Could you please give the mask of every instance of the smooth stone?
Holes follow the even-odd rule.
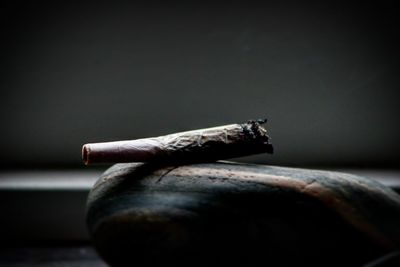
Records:
[[[390,189],[377,182],[350,174],[313,170],[222,162],[179,166],[160,166],[149,164],[117,164],[106,171],[94,186],[89,195],[87,206],[87,223],[95,247],[104,260],[113,266],[207,266],[216,264],[220,266],[359,266],[386,253],[398,250],[400,246],[400,196]]]

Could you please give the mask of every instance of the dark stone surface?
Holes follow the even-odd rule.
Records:
[[[400,196],[390,189],[374,181],[348,174],[300,169],[218,162],[175,167],[164,167],[146,164],[118,164],[106,171],[93,188],[88,198],[87,220],[91,236],[100,255],[113,266],[207,266],[214,263],[223,266],[359,266],[380,256],[398,249],[400,244]]]

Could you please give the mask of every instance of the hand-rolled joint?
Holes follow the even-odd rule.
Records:
[[[269,137],[265,128],[261,126],[267,120],[259,120],[255,121],[251,121],[241,124],[233,124],[184,132],[176,133],[158,137],[146,138],[133,140],[85,144],[82,149],[82,157],[85,164],[104,163],[141,162],[159,162],[163,163],[194,162],[208,162],[217,160],[244,156],[262,153],[273,153],[273,148]]]

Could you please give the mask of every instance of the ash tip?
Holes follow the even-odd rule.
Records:
[[[256,122],[260,124],[264,124],[267,123],[268,119],[266,118],[262,119],[257,119]]]
[[[262,119],[250,120],[247,121],[248,124],[254,124],[256,123],[261,125],[267,123],[268,119],[266,118]]]

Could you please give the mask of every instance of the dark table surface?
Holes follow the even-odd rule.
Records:
[[[15,247],[0,248],[0,267],[23,267],[27,266],[44,267],[106,267],[108,265],[102,261],[91,246],[87,244],[82,245],[49,245]]]

